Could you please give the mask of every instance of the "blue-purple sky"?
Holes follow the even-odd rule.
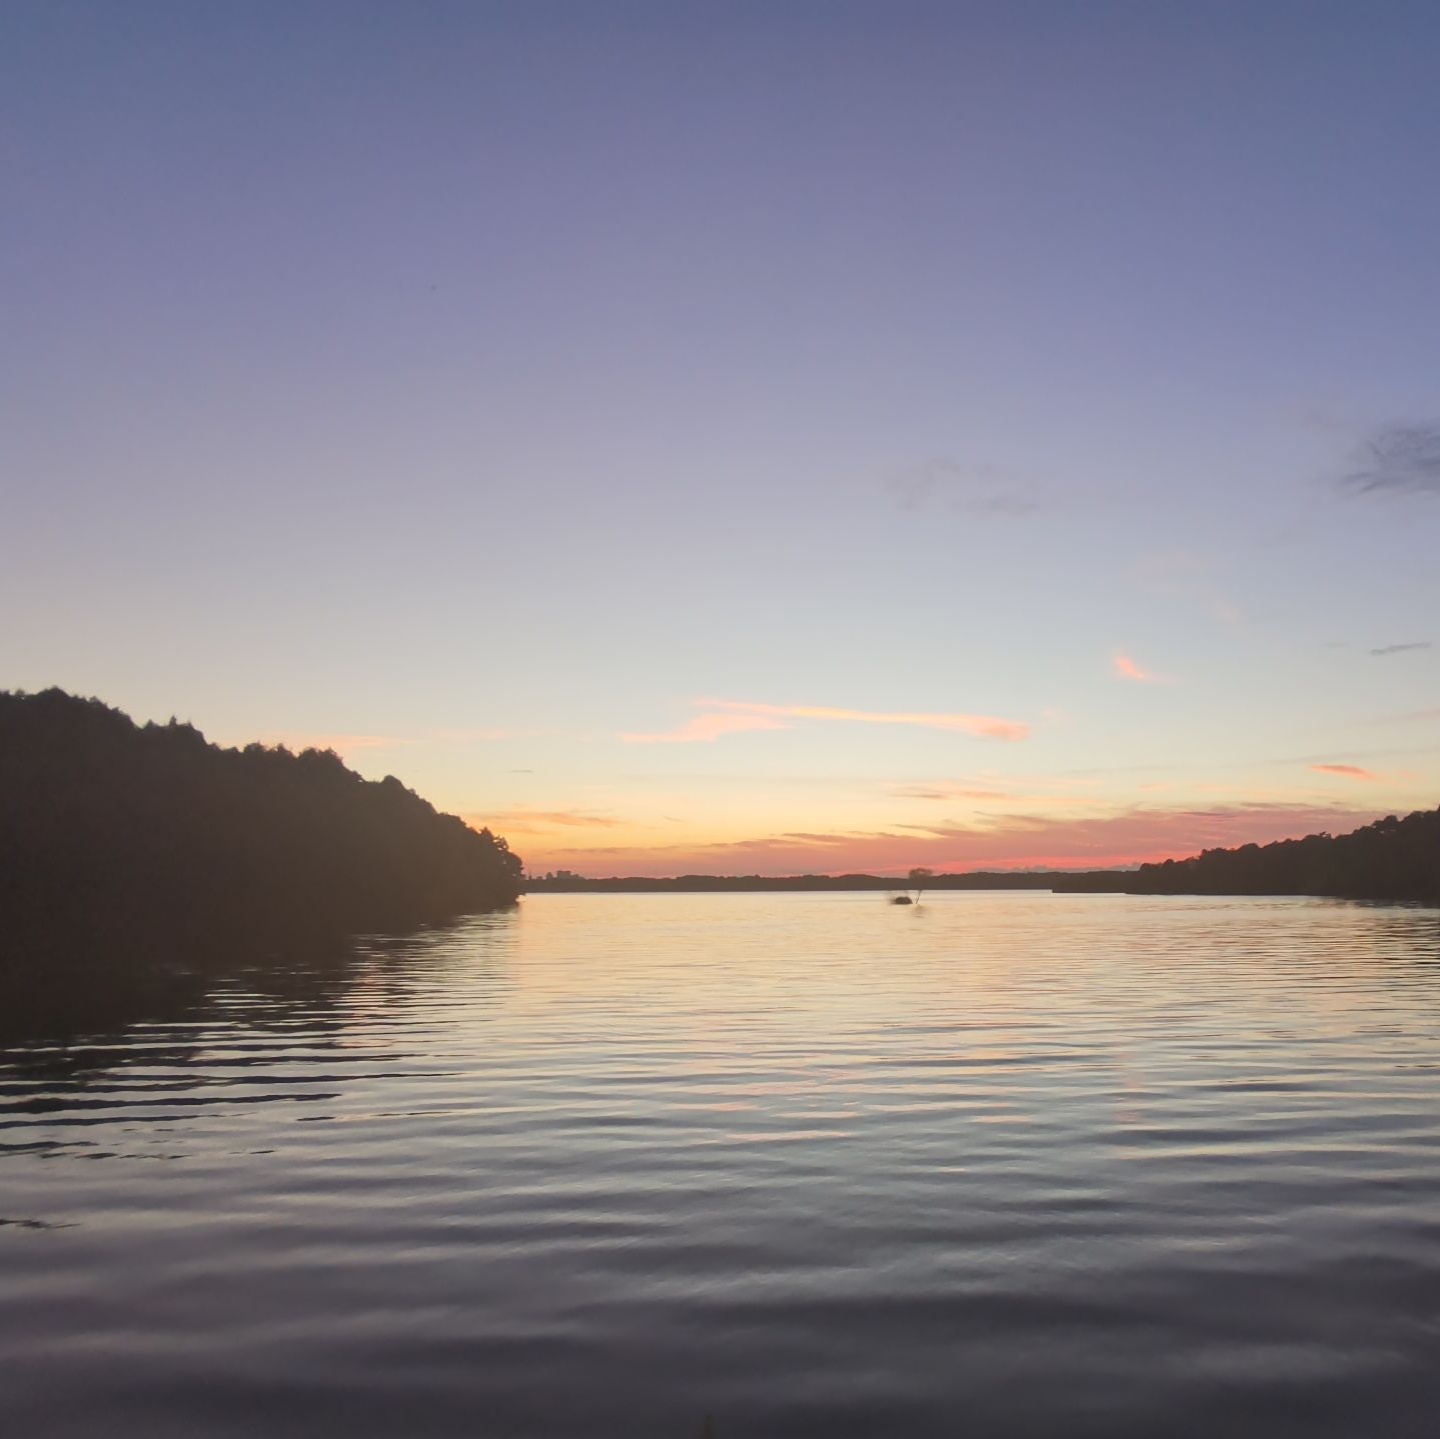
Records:
[[[366,774],[393,772],[441,806],[494,822],[536,868],[647,872],[1109,863],[1349,824],[1440,799],[1440,121],[1440,10],[1424,4],[229,4],[9,0],[0,10],[0,596],[0,686],[94,693],[142,718],[188,717],[215,739],[332,743]]]

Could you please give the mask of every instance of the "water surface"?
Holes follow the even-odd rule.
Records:
[[[614,1436],[692,1439],[709,1413],[719,1439],[831,1436],[1433,1435],[1440,1431],[1440,921],[1433,910],[1326,902],[942,893],[913,910],[889,909],[876,895],[533,895],[515,912],[234,981],[119,1029],[54,1043],[23,1035],[0,1054],[0,1394],[8,1433],[45,1436]]]

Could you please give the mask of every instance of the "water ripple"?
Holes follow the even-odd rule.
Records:
[[[24,1038],[0,1053],[0,1362],[14,1432],[47,1436],[568,1436],[694,1436],[709,1412],[721,1439],[856,1436],[1433,1436],[1440,1394],[1440,933],[1433,911],[1310,901],[1161,899],[1023,894],[941,894],[917,917],[865,895],[541,896],[506,914],[242,979],[117,1026]]]

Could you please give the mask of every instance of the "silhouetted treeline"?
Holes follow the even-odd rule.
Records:
[[[1392,815],[1344,835],[1320,834],[1258,846],[1252,843],[1235,849],[1212,849],[1187,859],[1144,865],[1128,878],[1127,890],[1138,893],[1269,895],[1292,894],[1379,900],[1408,900],[1440,902],[1440,809],[1415,812],[1401,819]]]
[[[641,876],[590,878],[564,870],[524,880],[526,892],[685,892],[886,891],[913,888],[911,878],[853,874],[834,876],[809,874],[783,877],[752,875],[735,876],[689,875],[661,878]],[[1082,879],[1089,876],[1031,871],[1027,872],[973,872],[927,876],[923,882],[924,890],[1050,890],[1061,879]],[[1104,872],[1105,879],[1126,879],[1128,875]]]
[[[366,782],[330,751],[269,748],[221,749],[188,724],[138,726],[118,710],[53,689],[34,695],[0,692],[0,957],[51,950],[86,953],[101,968],[106,950],[141,948],[169,954],[181,946],[188,964],[225,950],[379,930],[400,930],[514,902],[520,889],[521,863],[501,839],[437,811],[394,778]]]

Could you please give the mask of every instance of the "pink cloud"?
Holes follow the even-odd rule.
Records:
[[[1119,678],[1142,683],[1154,683],[1160,681],[1160,676],[1146,670],[1126,654],[1116,650],[1112,657],[1112,671]]]
[[[1375,783],[1383,777],[1373,771],[1358,766],[1346,764],[1313,764],[1308,767],[1314,772]]]
[[[742,732],[784,730],[792,727],[774,718],[759,714],[723,713],[701,713],[672,731],[653,733],[622,733],[617,737],[624,743],[681,743],[712,742],[724,735]]]

